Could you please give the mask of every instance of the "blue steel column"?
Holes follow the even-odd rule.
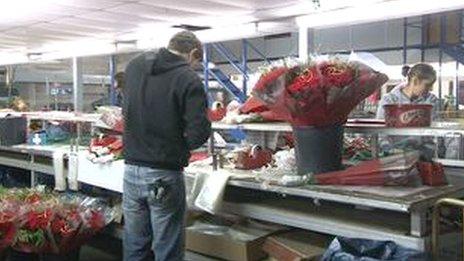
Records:
[[[403,55],[402,53],[403,59],[403,65],[406,65],[407,63],[407,38],[408,28],[407,30],[408,24],[408,20],[409,19],[405,18],[403,20]]]
[[[459,81],[460,81],[459,76],[459,63],[460,62],[456,61],[456,65],[455,80],[455,98],[456,96],[455,103],[455,109],[458,110],[459,110],[459,106],[460,102],[459,97],[460,86]]]
[[[77,112],[83,112],[84,107],[83,104],[83,75],[82,58],[74,57],[72,58],[73,68],[73,97],[74,111]]]
[[[460,85],[459,70],[459,66],[460,66],[458,61],[456,61],[456,80],[455,78],[456,84],[456,110],[459,110],[460,100]],[[463,11],[460,11],[459,20],[458,18],[459,24],[459,29],[458,36],[459,36],[458,40],[460,44],[464,44],[463,33],[464,26],[463,23],[463,15],[464,15]]]
[[[421,18],[422,22],[421,20],[421,62],[424,62],[425,60],[425,45],[429,44],[428,43],[428,27],[429,25],[428,20],[428,16],[423,15]]]
[[[243,88],[242,90],[246,97],[248,95],[247,84],[247,78],[248,73],[247,69],[248,51],[248,44],[246,40],[244,38],[242,41],[242,66],[244,74],[243,77]]]
[[[116,60],[114,55],[110,55],[109,60],[109,73],[110,79],[109,98],[109,103],[110,105],[114,105],[117,103],[116,98],[117,100],[116,93],[116,83],[115,79],[116,71]]]
[[[443,55],[443,51],[442,49],[445,42],[446,32],[446,16],[442,14],[440,17],[440,36],[439,55],[439,104],[439,109],[441,112],[442,108],[442,96],[443,98],[442,89],[442,69]]]

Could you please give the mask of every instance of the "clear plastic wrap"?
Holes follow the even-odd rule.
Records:
[[[64,254],[81,246],[113,220],[114,210],[102,199],[89,197],[78,194],[60,194],[32,189],[12,189],[0,194],[0,244],[2,248],[10,246],[17,251],[29,253],[43,253]]]
[[[112,106],[102,106],[97,109],[97,112],[101,114],[100,123],[99,125],[103,127],[104,126],[115,131],[119,132],[123,132],[124,127],[123,126],[123,119],[122,110],[120,107]]]
[[[7,204],[2,204],[0,207],[0,252],[1,252],[12,244],[16,233],[16,218],[15,214],[17,210],[15,205]]]

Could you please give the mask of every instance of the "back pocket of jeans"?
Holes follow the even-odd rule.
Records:
[[[169,209],[174,208],[180,205],[185,198],[185,191],[182,190],[183,186],[183,182],[177,177],[173,178],[169,177],[156,180],[155,182],[149,185],[148,203],[152,206],[161,208],[165,209]]]

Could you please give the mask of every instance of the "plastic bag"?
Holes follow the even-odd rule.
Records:
[[[215,214],[219,211],[222,204],[223,197],[227,183],[230,178],[233,174],[222,172],[213,173],[209,174],[204,183],[198,196],[195,201],[195,206],[201,209],[210,213]]]
[[[394,261],[425,261],[430,259],[426,254],[410,249],[402,247],[391,241],[377,241],[365,239],[353,239],[341,237],[337,237],[333,241],[321,259],[321,261],[379,261],[383,260]]]

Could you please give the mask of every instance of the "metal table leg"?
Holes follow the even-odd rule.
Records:
[[[215,130],[211,131],[210,141],[209,145],[210,153],[212,157],[213,163],[212,161],[213,169],[215,172],[218,168],[218,160],[217,155],[215,151],[215,142],[214,135],[214,131]]]
[[[425,236],[427,227],[427,210],[421,209],[419,210],[413,210],[410,214],[410,233],[412,236],[421,237]]]
[[[379,156],[379,135],[377,134],[373,134],[371,138],[371,147],[372,153],[375,158],[378,158]]]
[[[36,172],[33,170],[31,170],[30,175],[30,181],[31,179],[30,184],[31,188],[33,188],[37,185],[37,181]],[[34,166],[35,160],[35,156],[32,154],[30,154],[30,161],[31,167]]]

